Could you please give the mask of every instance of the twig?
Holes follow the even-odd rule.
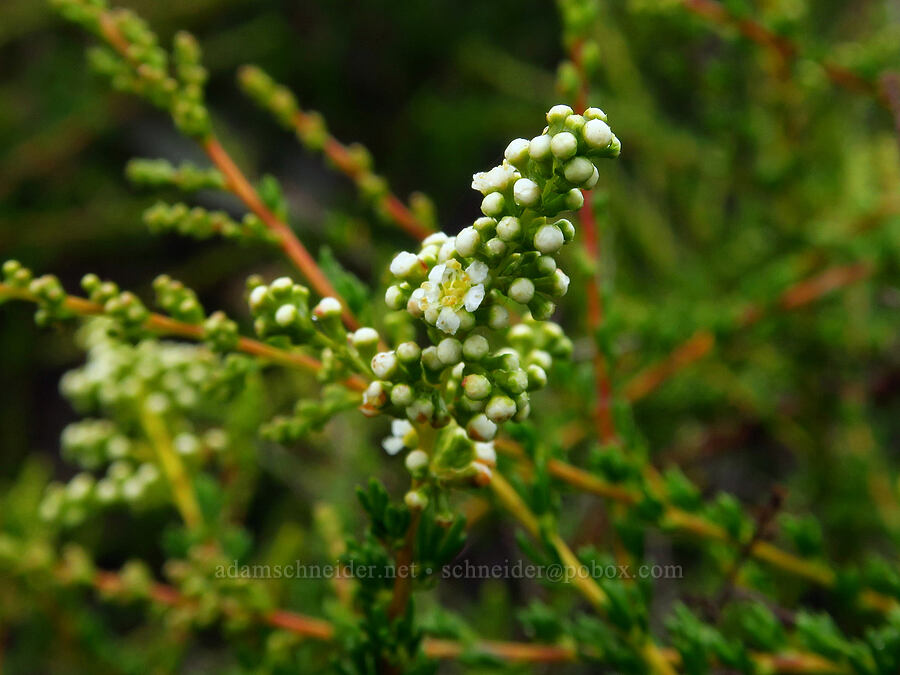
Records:
[[[468,643],[426,637],[422,644],[423,651],[427,657],[434,659],[451,659],[473,652],[489,655],[512,662],[527,663],[575,662],[580,658],[574,646],[482,640]],[[263,615],[263,624],[314,640],[329,642],[335,639],[335,628],[329,621],[287,610],[273,610]],[[761,665],[768,666],[771,672],[790,673],[806,673],[841,672],[837,665],[813,653],[788,653],[777,654],[754,653],[753,658]],[[149,590],[150,599],[160,605],[174,607],[191,602],[176,589],[169,585],[153,582]],[[110,571],[97,571],[91,583],[99,591],[110,595],[126,590],[126,584],[118,573]],[[679,655],[671,649],[660,649],[659,654],[669,663],[676,665],[680,662]]]
[[[432,232],[431,228],[422,223],[396,195],[391,192],[387,192],[379,198],[379,205],[392,220],[411,236],[419,240],[426,238]],[[368,174],[359,163],[355,161],[347,147],[329,133],[322,147],[322,151],[329,160],[343,173],[357,183]],[[302,110],[298,110],[293,117],[293,125],[298,135],[302,135],[315,121],[311,114]]]
[[[201,140],[201,145],[212,162],[225,177],[227,188],[234,194],[278,237],[283,251],[320,295],[334,297],[341,302],[343,310],[342,316],[345,324],[351,329],[359,328],[359,323],[350,311],[346,302],[337,292],[305,247],[296,236],[288,225],[272,212],[264,203],[245,176],[213,133],[206,137]],[[100,16],[99,26],[101,35],[125,60],[134,65],[134,61],[130,52],[130,43],[120,29],[112,12],[103,12]],[[139,66],[135,71],[140,73]]]
[[[771,309],[792,310],[805,306],[832,292],[868,277],[874,271],[869,263],[863,262],[855,264],[835,266],[809,278],[796,283],[785,290],[772,306],[751,304],[737,323],[736,328],[747,328],[762,319]],[[702,328],[657,363],[647,367],[632,378],[625,386],[624,393],[627,399],[633,402],[646,396],[679,371],[710,353],[715,345],[715,336],[708,330]]]
[[[707,20],[720,25],[733,26],[746,38],[774,52],[786,63],[801,57],[801,50],[788,39],[775,33],[760,23],[751,19],[736,16],[723,4],[714,0],[680,0],[681,4],[689,11]],[[849,91],[868,95],[877,99],[882,105],[886,105],[884,98],[880,96],[877,87],[868,80],[840,65],[826,61],[819,62],[827,77],[835,84]]]
[[[240,337],[237,344],[237,350],[278,364],[314,373],[322,368],[321,362],[308,355],[277,348],[247,337]],[[204,339],[204,331],[201,325],[185,323],[160,314],[151,313],[145,323],[144,328],[152,332],[164,335],[171,335],[199,341]],[[63,304],[66,309],[79,316],[103,316],[105,312],[103,306],[81,297],[68,295]],[[37,303],[37,298],[27,291],[0,282],[0,297],[4,297]],[[362,377],[354,375],[343,382],[348,388],[358,391],[366,390],[366,382]]]
[[[582,226],[584,248],[591,272],[586,291],[587,295],[587,314],[588,324],[595,349],[593,363],[596,396],[594,417],[599,438],[604,442],[613,441],[616,437],[615,425],[612,413],[612,388],[609,376],[609,370],[600,345],[599,331],[603,321],[603,308],[599,288],[599,250],[597,224],[593,209],[593,198],[591,190],[582,190],[584,198],[583,206],[579,211],[579,219]],[[577,110],[584,110],[588,105],[589,85],[583,62],[583,39],[577,39],[571,48],[571,59],[578,74],[579,84],[575,104]]]
[[[785,573],[793,575],[824,588],[834,588],[837,582],[837,576],[834,571],[819,561],[809,560],[783,550],[767,541],[757,540],[749,548],[749,556]],[[547,461],[548,474],[580,490],[629,506],[637,505],[644,497],[639,491],[610,483],[589,472],[557,459]],[[724,528],[708,520],[704,516],[692,513],[665,503],[664,511],[659,523],[664,527],[700,538],[727,543],[736,544]],[[899,606],[895,599],[871,589],[863,589],[859,595],[860,606],[886,613]],[[516,458],[520,464],[527,467],[527,460],[516,445],[509,440],[494,445],[499,451]],[[520,520],[531,533],[532,526]],[[532,527],[539,528],[536,519]]]

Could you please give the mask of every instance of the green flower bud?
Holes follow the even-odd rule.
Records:
[[[485,376],[478,374],[469,374],[462,379],[462,386],[466,396],[473,400],[479,400],[486,399],[490,394],[492,389],[490,381]]]

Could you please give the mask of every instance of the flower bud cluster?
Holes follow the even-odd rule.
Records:
[[[193,345],[147,340],[133,346],[110,337],[111,321],[98,319],[86,324],[81,334],[83,342],[88,352],[88,361],[83,367],[67,372],[60,381],[61,391],[77,409],[86,412],[101,410],[110,413],[125,415],[127,419],[135,419],[143,400],[150,401],[158,414],[174,411],[186,412],[201,410],[210,405],[206,395],[209,386],[216,381],[221,367],[219,359],[208,351]]]
[[[144,508],[166,503],[170,495],[152,444],[157,441],[144,430],[144,415],[148,413],[164,419],[172,434],[170,441],[172,450],[186,467],[196,471],[209,458],[226,450],[229,445],[228,435],[217,423],[224,422],[225,414],[217,387],[230,367],[208,351],[196,346],[149,340],[133,345],[111,338],[109,319],[96,319],[84,325],[80,337],[89,354],[84,367],[67,372],[60,382],[61,392],[82,412],[104,414],[102,418],[81,420],[66,427],[61,438],[64,456],[87,471],[78,474],[66,485],[54,484],[48,488],[41,510],[45,519],[68,525],[78,524],[95,509],[115,504]],[[202,417],[207,428],[195,429],[195,420]],[[88,470],[105,472],[98,480]]]
[[[124,503],[137,508],[148,508],[164,503],[166,496],[165,482],[157,466],[149,461],[137,464],[123,460],[115,460],[108,468],[104,476],[98,480],[92,474],[85,472],[78,473],[66,484],[52,483],[48,486],[40,507],[40,515],[45,521],[58,523],[67,526],[78,526],[93,512],[100,508]]]
[[[81,285],[91,301],[102,306],[104,315],[114,320],[118,329],[125,335],[131,337],[141,337],[144,332],[144,325],[151,314],[142,301],[133,293],[129,291],[121,291],[116,283],[111,281],[102,281],[96,274],[87,274],[82,278]]]
[[[97,469],[107,463],[129,457],[134,451],[131,440],[109,419],[85,419],[68,425],[62,432],[61,441],[63,457],[69,461],[76,463],[83,468],[91,470]]]
[[[170,204],[163,202],[157,202],[142,213],[144,222],[152,233],[172,232],[202,240],[218,235],[228,239],[240,241],[264,241],[277,244],[277,239],[255,214],[247,213],[239,224],[223,211],[209,211],[201,207],[191,207],[183,203]]]
[[[53,275],[44,275],[35,279],[33,273],[16,260],[10,260],[5,262],[2,268],[2,276],[4,283],[15,289],[25,292],[33,297],[37,305],[35,320],[38,325],[46,325],[54,321],[72,317],[73,313],[66,309],[65,302],[67,296],[58,278]]]
[[[196,293],[181,282],[173,279],[167,275],[163,274],[156,277],[153,282],[153,287],[156,294],[156,304],[172,317],[185,322],[194,324],[202,322],[205,317],[205,312],[197,297]]]
[[[473,441],[483,442],[493,440],[499,425],[511,419],[522,420],[530,415],[530,392],[545,386],[552,357],[571,353],[571,344],[556,324],[540,325],[552,315],[555,300],[567,293],[569,278],[557,265],[556,254],[575,234],[573,223],[557,214],[582,206],[582,189],[592,188],[598,180],[597,160],[619,155],[620,146],[601,110],[592,108],[577,116],[567,105],[550,108],[544,133],[531,140],[517,139],[508,145],[503,164],[473,177],[473,187],[483,193],[482,217],[453,237],[440,233],[425,238],[418,253],[400,252],[392,261],[389,268],[396,281],[387,289],[385,300],[390,309],[405,309],[428,324],[432,345],[422,350],[412,341],[376,355],[371,363],[376,379],[367,390],[365,409],[440,427],[455,419]],[[508,329],[510,302],[527,307],[530,318],[501,335],[497,345],[491,347],[491,334]],[[399,448],[398,440],[389,444]]]
[[[483,194],[482,217],[453,237],[440,233],[424,239],[419,253],[401,252],[391,261],[390,270],[396,281],[386,292],[386,304],[395,309],[403,308],[448,335],[466,334],[478,324],[502,329],[506,322],[505,298],[528,308],[534,318],[544,321],[554,312],[554,301],[568,291],[569,277],[557,266],[556,253],[576,235],[570,220],[557,218],[559,212],[580,208],[584,200],[580,189],[591,189],[599,178],[596,161],[619,155],[620,143],[606,123],[606,114],[594,107],[577,116],[568,106],[557,105],[546,114],[549,125],[542,134],[530,140],[516,139],[508,145],[502,165],[473,176],[472,187]]]
[[[164,159],[132,159],[126,166],[126,174],[129,180],[137,184],[155,188],[168,187],[174,187],[184,191],[194,191],[204,189],[224,189],[226,185],[224,177],[217,169],[207,168],[201,168],[186,162],[177,167],[173,166],[170,162]]]
[[[141,96],[153,104],[169,111],[178,128],[185,134],[195,137],[204,137],[210,133],[210,119],[204,100],[204,88],[208,73],[201,64],[201,51],[195,37],[180,31],[174,38],[171,54],[159,45],[158,38],[141,18],[129,10],[110,11],[105,0],[53,0],[53,4],[66,18],[80,24],[106,41],[111,46],[93,49],[90,54],[93,67],[110,80],[114,88]]]
[[[254,331],[262,338],[271,338],[277,336],[285,336],[293,343],[303,343],[308,341],[315,331],[309,304],[310,292],[308,288],[295,282],[288,277],[279,277],[267,285],[255,278],[248,281],[249,287],[248,303],[254,320]]]

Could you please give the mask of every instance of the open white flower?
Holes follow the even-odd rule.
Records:
[[[493,192],[501,192],[505,190],[513,179],[518,177],[518,172],[505,160],[502,165],[496,167],[486,172],[480,172],[473,175],[472,188],[486,195]]]
[[[460,312],[473,312],[481,306],[486,293],[485,285],[488,275],[488,267],[484,262],[474,261],[464,269],[457,259],[451,259],[433,267],[429,273],[428,280],[412,293],[408,305],[409,312],[417,316],[423,316],[425,320],[447,334],[455,334],[463,322],[464,315]]]
[[[382,444],[383,449],[391,456],[396,455],[405,448],[411,449],[416,447],[417,443],[417,436],[414,427],[408,420],[402,419],[394,419],[391,423],[391,435],[383,439]]]

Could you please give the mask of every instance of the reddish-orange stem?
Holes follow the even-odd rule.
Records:
[[[746,38],[777,53],[785,62],[795,59],[800,55],[800,50],[793,42],[751,19],[736,17],[721,3],[714,0],[680,0],[683,6],[696,15],[718,24],[734,26]],[[884,98],[878,95],[878,90],[871,82],[842,66],[829,62],[822,62],[821,65],[828,78],[835,84],[850,91],[876,97],[882,105],[886,104]]]
[[[240,337],[237,344],[237,350],[276,363],[312,372],[318,372],[322,367],[321,362],[311,356],[277,348],[247,337]],[[144,324],[145,328],[156,333],[178,336],[194,340],[204,340],[204,330],[201,325],[182,322],[160,314],[151,313]],[[83,316],[99,316],[105,313],[104,308],[99,304],[81,297],[69,295],[64,302],[64,307],[75,314]],[[37,303],[37,297],[27,291],[0,283],[0,297],[4,296]],[[356,391],[364,391],[368,383],[361,377],[353,376],[344,381],[345,386]]]
[[[869,276],[873,270],[868,263],[858,263],[850,265],[835,266],[809,278],[796,283],[784,291],[772,308],[757,304],[749,305],[738,323],[738,328],[746,328],[757,322],[772,309],[793,310],[811,303],[836,290],[843,288]],[[680,370],[710,353],[715,345],[715,337],[709,330],[700,329],[659,362],[646,368],[631,379],[626,386],[624,392],[629,401],[634,401],[643,398]]]
[[[359,328],[359,324],[343,299],[337,292],[305,247],[299,240],[288,225],[275,215],[262,201],[256,191],[213,134],[202,140],[201,144],[209,158],[225,177],[227,187],[278,237],[281,246],[287,257],[291,260],[320,295],[334,297],[341,302],[343,309],[343,321],[351,329]],[[103,12],[100,16],[99,24],[101,33],[109,44],[140,73],[140,64],[136,64],[130,52],[130,44],[119,28],[113,12]]]
[[[379,198],[379,204],[390,217],[405,231],[413,237],[419,240],[426,238],[431,233],[431,229],[418,220],[404,203],[393,193],[388,192]],[[329,135],[325,140],[322,150],[326,157],[343,173],[354,181],[358,181],[364,173],[362,168],[353,157],[347,147],[335,138]],[[299,134],[303,134],[313,124],[313,120],[309,113],[298,111],[294,117],[294,125]]]
[[[255,190],[222,146],[215,136],[209,136],[203,142],[204,149],[212,162],[225,177],[227,187],[272,231],[278,236],[283,250],[310,283],[320,295],[334,297],[342,302],[344,323],[351,329],[359,328],[359,324],[341,297],[305,247],[296,236],[288,225],[277,216],[264,204]]]
[[[588,190],[583,190],[584,202],[579,212],[579,218],[582,228],[582,238],[592,274],[587,287],[587,314],[588,324],[595,349],[593,364],[595,384],[595,403],[594,418],[598,437],[605,442],[613,441],[616,437],[615,425],[612,410],[612,388],[606,361],[600,348],[598,335],[603,319],[603,307],[598,285],[599,263],[599,246],[596,220],[593,212],[592,193]],[[579,77],[579,85],[575,102],[577,110],[584,110],[588,104],[589,88],[583,62],[583,39],[578,38],[573,44],[571,50],[571,58]]]

